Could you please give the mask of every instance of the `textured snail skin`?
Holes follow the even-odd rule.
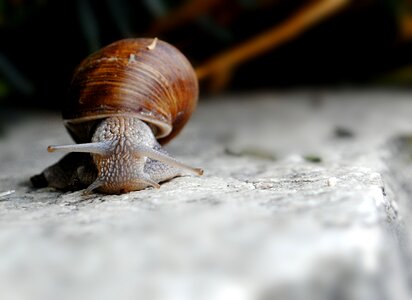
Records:
[[[134,153],[136,145],[143,146],[160,151],[160,146],[154,137],[150,127],[136,118],[128,117],[112,117],[103,121],[96,131],[91,141],[95,143],[103,142],[108,144],[112,148],[107,155],[100,155],[92,154],[93,160],[98,171],[97,179],[94,184],[99,186],[99,190],[105,193],[113,194],[143,189],[148,186],[159,187],[157,183],[182,174],[181,171],[177,168],[155,161],[151,161],[147,163],[148,158]],[[92,185],[88,190],[94,189]],[[163,150],[162,153],[167,154]]]
[[[160,188],[159,183],[181,175],[187,170],[198,175],[203,174],[203,170],[190,167],[171,157],[161,146],[177,135],[188,120],[196,106],[198,94],[198,85],[196,76],[189,62],[176,48],[165,42],[151,39],[125,39],[112,44],[87,57],[75,71],[63,110],[63,117],[66,128],[77,144],[71,145],[49,146],[48,151],[72,152],[53,165],[45,169],[42,173],[31,178],[34,187],[49,186],[64,190],[76,190],[86,188],[86,194],[96,190],[102,193],[117,194],[143,189],[149,186]]]

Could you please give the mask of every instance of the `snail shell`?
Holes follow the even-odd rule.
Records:
[[[117,41],[92,54],[83,61],[75,71],[70,87],[67,99],[63,107],[63,117],[65,125],[74,140],[78,143],[90,142],[96,122],[105,118],[115,116],[129,116],[136,117],[149,124],[160,144],[165,144],[178,134],[190,117],[196,106],[198,95],[198,85],[196,76],[191,65],[181,52],[171,45],[163,41],[143,38],[137,38]]]

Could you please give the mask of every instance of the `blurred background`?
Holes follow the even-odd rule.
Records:
[[[31,109],[59,109],[66,92],[73,70],[88,54],[116,40],[129,37],[158,37],[175,45],[186,55],[195,67],[200,80],[202,94],[315,87],[363,86],[390,87],[409,87],[412,81],[412,0],[226,0],[69,0],[0,0],[0,107],[15,107]]]

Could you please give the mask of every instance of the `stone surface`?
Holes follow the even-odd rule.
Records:
[[[271,93],[224,97],[204,101],[181,135],[168,146],[168,151],[186,163],[205,168],[205,175],[201,177],[181,177],[163,184],[160,190],[148,189],[119,196],[83,195],[79,192],[64,193],[48,188],[37,190],[31,188],[27,179],[61,157],[44,151],[48,144],[71,143],[58,116],[49,114],[5,114],[4,118],[13,119],[0,142],[0,193],[15,190],[0,196],[0,299],[317,299],[410,299],[412,218],[411,192],[412,164],[411,120],[412,104],[410,93],[389,91],[303,91],[291,93]]]

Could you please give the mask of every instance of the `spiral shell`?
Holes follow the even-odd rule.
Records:
[[[137,117],[151,126],[159,142],[164,144],[177,135],[190,117],[197,104],[198,92],[198,82],[192,66],[181,52],[171,45],[163,41],[143,38],[121,40],[111,44],[92,54],[83,61],[74,72],[67,99],[63,107],[63,118],[68,131],[76,142],[80,143],[89,142],[96,123],[102,119],[113,116],[125,115]]]

